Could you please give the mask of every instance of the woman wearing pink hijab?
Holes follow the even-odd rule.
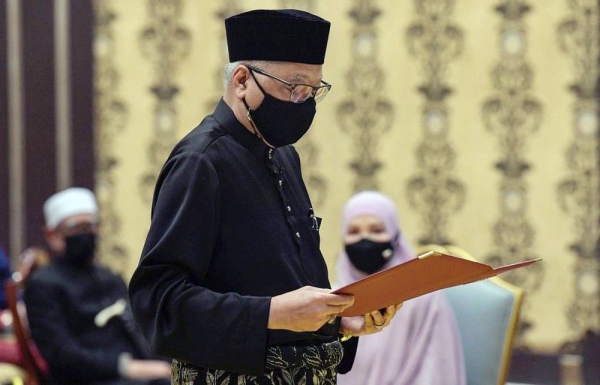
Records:
[[[466,385],[466,377],[461,342],[453,312],[443,293],[438,291],[405,302],[389,326],[380,333],[360,337],[354,366],[348,374],[338,376],[338,385]],[[406,262],[416,256],[406,237],[400,231],[396,207],[393,201],[381,193],[366,190],[351,197],[343,210],[342,239],[346,249],[340,253],[337,264],[337,286],[344,286],[375,272]]]

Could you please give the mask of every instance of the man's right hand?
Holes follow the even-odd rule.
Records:
[[[354,297],[350,295],[331,294],[332,289],[324,289],[308,286],[301,288],[272,298],[270,308],[268,324],[268,329],[282,329],[301,332],[306,331],[316,331],[333,317],[352,305],[354,301]]]
[[[171,377],[171,367],[167,362],[158,360],[147,360],[131,359],[127,364],[125,370],[125,377],[129,379],[138,380],[147,380],[163,378],[167,379]]]

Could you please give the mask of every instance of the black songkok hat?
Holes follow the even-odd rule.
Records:
[[[243,13],[227,18],[225,24],[230,62],[245,60],[279,61],[312,64],[323,64],[326,50],[330,26],[330,22],[307,12],[290,9],[284,10],[256,10]]]

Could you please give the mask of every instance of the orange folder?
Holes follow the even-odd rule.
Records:
[[[515,269],[531,265],[541,259],[529,260],[495,268],[489,265],[437,252],[430,251],[414,259],[386,270],[370,275],[360,280],[334,291],[333,293],[354,295],[354,304],[338,315],[343,316],[352,316],[363,315],[372,311],[387,307],[437,290],[478,281]]]

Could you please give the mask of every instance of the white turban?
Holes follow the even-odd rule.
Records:
[[[54,229],[62,222],[69,217],[80,214],[90,214],[97,216],[98,209],[95,197],[92,191],[84,188],[69,188],[55,194],[46,200],[43,207],[46,224],[49,229]]]

